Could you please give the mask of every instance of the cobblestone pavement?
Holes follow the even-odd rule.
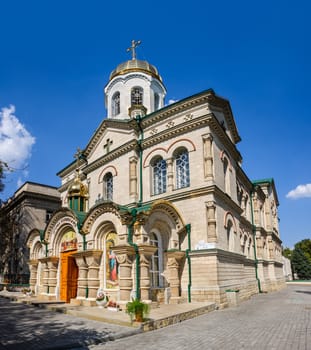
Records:
[[[21,349],[25,350],[70,349],[88,349],[88,344],[94,344],[135,333],[137,330],[130,327],[125,327],[117,325],[94,321],[54,312],[36,307],[8,301],[9,300],[0,297],[0,350],[17,350]]]
[[[74,349],[111,350],[117,349],[136,350],[168,349],[213,350],[233,349],[278,350],[311,350],[311,286],[297,285],[291,285],[282,291],[254,296],[249,300],[242,303],[239,307],[215,311],[181,323],[154,331],[133,335],[137,329],[80,318],[27,305],[11,302],[0,297],[0,350],[17,350],[21,349],[38,350]]]
[[[89,349],[96,350],[108,349],[113,350],[117,349],[138,350],[168,349],[172,350],[187,349],[194,350],[198,349],[203,350],[207,349],[216,350],[230,349],[281,350],[311,350],[311,286],[291,285],[282,291],[254,296],[249,300],[242,303],[239,307],[215,311],[178,324],[154,331],[136,335],[104,344],[90,346]]]

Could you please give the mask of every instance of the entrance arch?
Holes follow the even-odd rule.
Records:
[[[61,267],[60,290],[60,300],[64,301],[69,303],[71,298],[76,298],[77,294],[78,266],[76,265],[75,258],[71,255],[77,251],[76,250],[72,251],[66,252],[61,253]]]
[[[70,299],[76,298],[77,294],[78,278],[78,267],[75,261],[75,259],[72,255],[77,251],[77,242],[76,235],[74,231],[67,231],[63,236],[61,240],[60,267],[60,300],[70,303]]]

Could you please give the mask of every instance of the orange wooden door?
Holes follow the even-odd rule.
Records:
[[[77,294],[77,286],[78,272],[78,268],[75,262],[75,259],[71,256],[75,251],[72,251],[61,253],[61,272],[60,295],[60,299],[69,303],[71,298],[75,298]]]

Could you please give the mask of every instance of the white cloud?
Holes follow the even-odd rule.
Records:
[[[31,151],[32,147],[35,142],[35,138],[27,131],[25,127],[14,114],[15,112],[15,107],[11,105],[9,108],[2,108],[0,115],[0,160],[7,163],[9,167],[15,169],[19,169],[25,166],[26,162],[31,156]]]
[[[22,178],[20,177],[18,177],[17,182],[17,188],[20,188],[23,184],[24,182]]]
[[[169,98],[168,105],[172,104],[176,102],[178,102],[178,100],[170,99]]]
[[[300,185],[299,185],[294,189],[289,192],[288,193],[286,196],[287,198],[294,199],[309,197],[311,197],[311,182],[310,184]]]

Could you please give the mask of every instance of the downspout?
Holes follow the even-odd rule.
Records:
[[[137,211],[134,207],[131,211],[132,220],[128,226],[128,243],[134,248],[135,252],[136,272],[136,299],[140,299],[140,274],[139,253],[137,244],[133,243],[133,227],[136,221],[137,217]]]
[[[82,235],[83,239],[83,251],[86,251],[86,238],[84,233],[83,235],[80,231],[80,228],[78,228],[78,232]],[[86,285],[85,290],[85,298],[88,299],[89,291],[88,285]]]
[[[191,252],[191,224],[187,224],[185,227],[188,238],[188,247],[186,250],[186,257],[188,265],[188,302],[191,303],[191,288],[192,284],[191,267],[191,259],[189,255],[189,252]]]
[[[261,285],[260,280],[258,276],[258,263],[256,251],[256,226],[254,223],[254,219],[253,204],[252,200],[253,198],[254,188],[253,186],[250,195],[251,217],[252,229],[253,237],[254,245],[253,243],[254,251],[255,269],[255,274],[258,285],[259,294],[260,293],[262,293]]]
[[[142,204],[143,198],[143,186],[142,181],[143,183],[142,172],[143,168],[142,161],[142,157],[143,153],[142,148],[142,144],[144,137],[143,128],[142,130],[141,123],[142,117],[139,115],[135,117],[135,120],[140,131],[139,140],[137,141],[139,150],[139,200],[138,204],[139,208]]]

